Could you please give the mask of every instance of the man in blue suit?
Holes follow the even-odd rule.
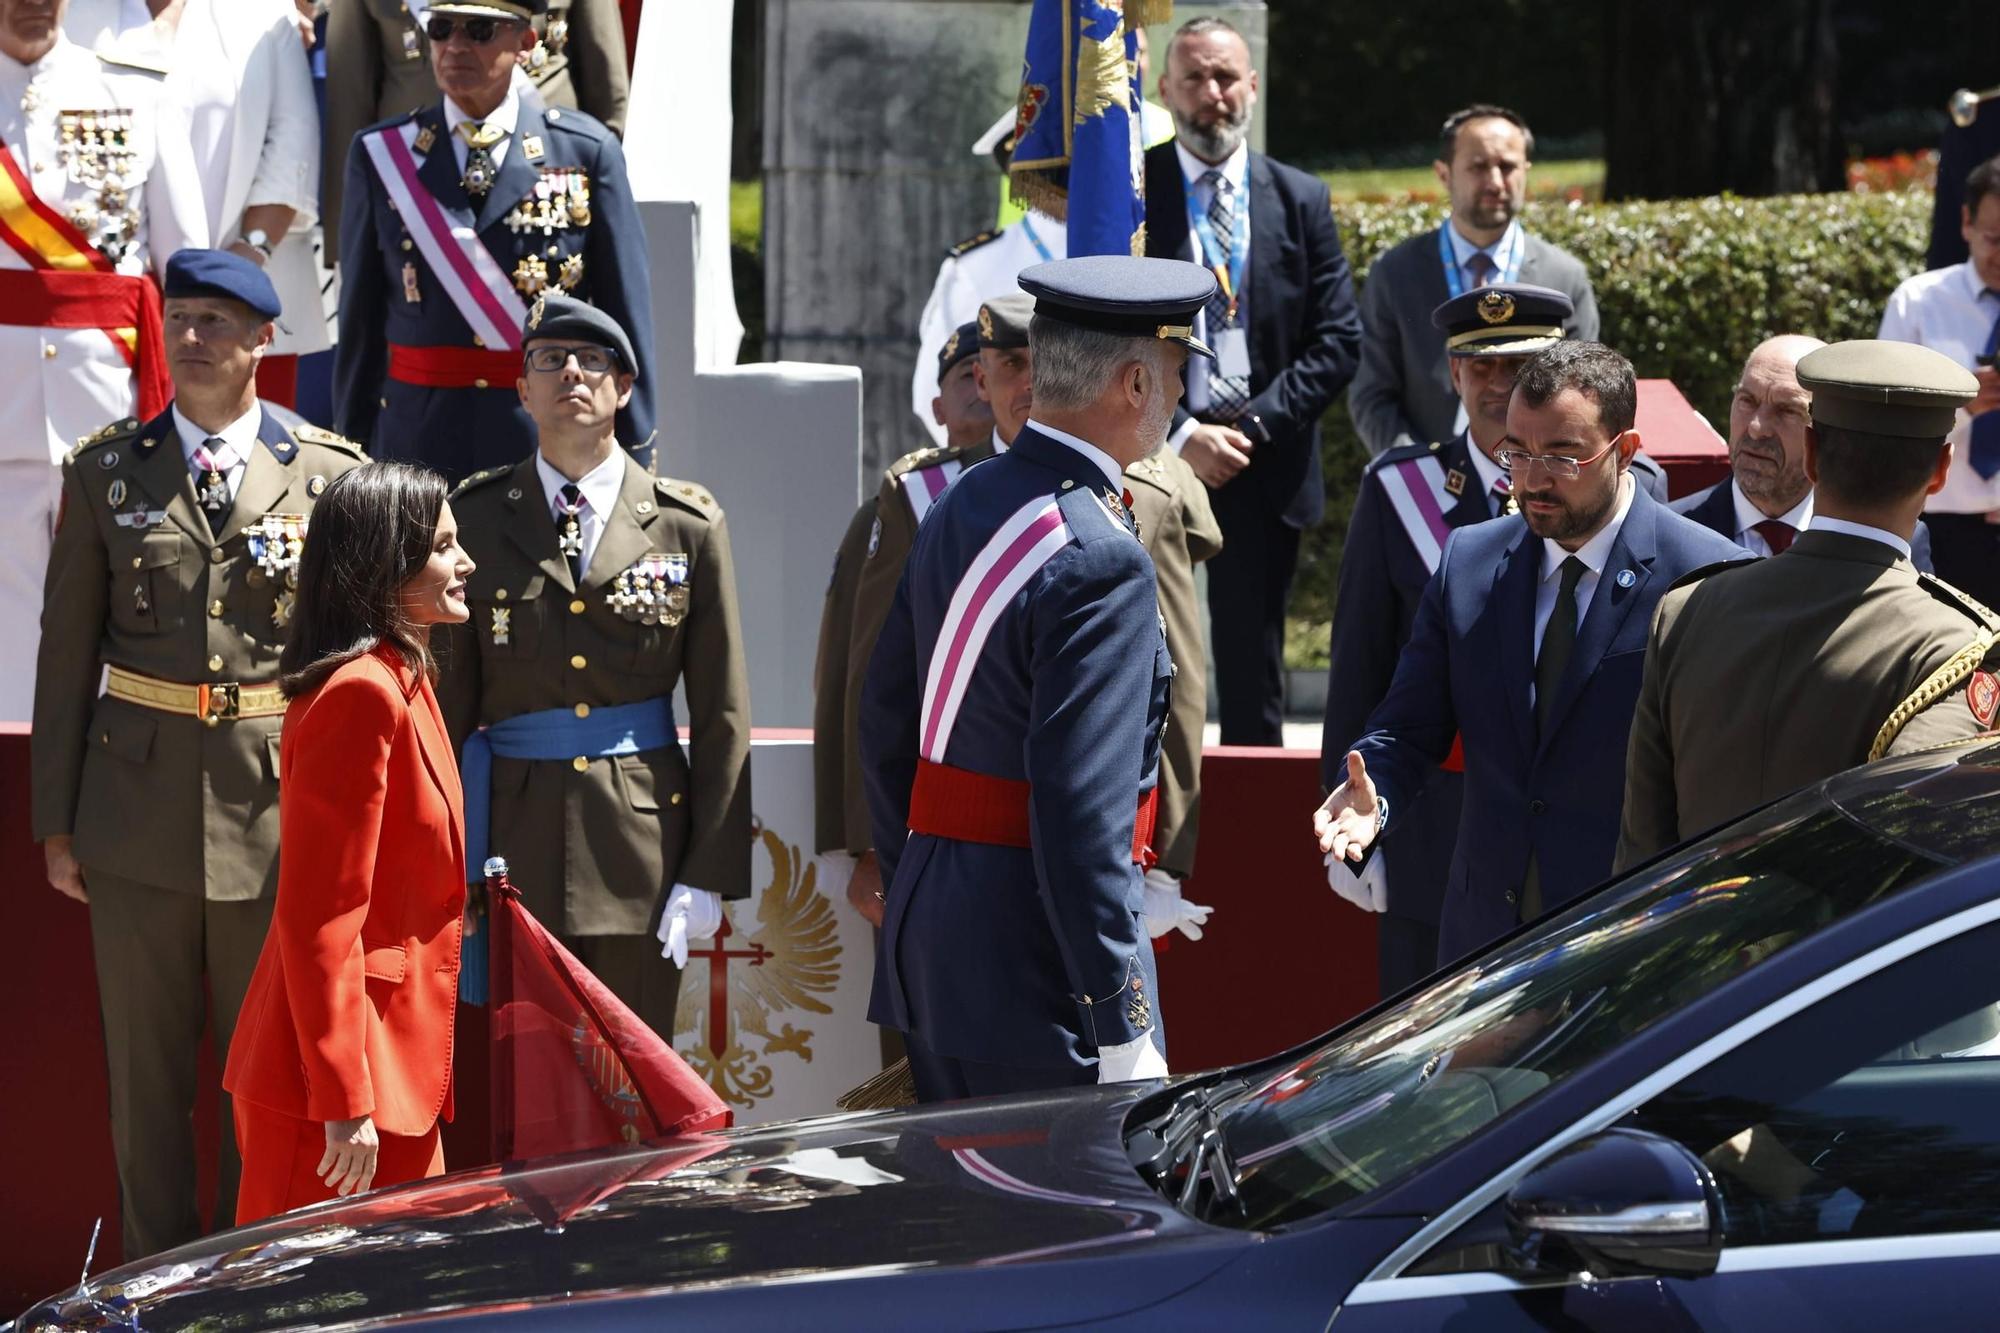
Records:
[[[919,1098],[930,1101],[1162,1075],[1148,934],[1139,918],[1160,751],[1173,673],[1156,598],[1154,571],[1131,520],[1122,470],[1160,447],[1171,420],[1188,351],[1206,352],[1190,328],[1215,281],[1203,268],[1178,261],[1100,255],[1031,267],[1018,281],[1037,300],[1030,332],[1035,410],[1007,452],[969,469],[934,503],[920,528],[864,681],[859,726],[863,778],[886,897],[869,1018],[904,1032]]]
[[[1506,437],[1506,416],[1516,374],[1527,357],[1561,339],[1574,310],[1570,297],[1558,290],[1524,284],[1495,284],[1443,301],[1431,315],[1445,342],[1450,380],[1465,406],[1469,427],[1448,441],[1392,448],[1372,462],[1361,483],[1342,556],[1330,653],[1322,751],[1323,790],[1331,790],[1345,778],[1345,754],[1366,731],[1369,717],[1387,694],[1421,599],[1451,532],[1509,513],[1510,486],[1506,471],[1492,458]],[[1412,799],[1362,876],[1335,875],[1333,887],[1365,910],[1382,913],[1377,924],[1379,993],[1395,995],[1436,967],[1438,918],[1459,820],[1464,764],[1455,750]]]
[[[1633,483],[1628,471],[1641,440],[1633,429],[1637,388],[1630,362],[1601,344],[1565,340],[1534,355],[1517,376],[1499,460],[1509,471],[1520,514],[1449,535],[1387,695],[1346,759],[1346,777],[1315,815],[1315,829],[1332,878],[1358,873],[1375,841],[1412,806],[1458,736],[1465,756],[1464,803],[1440,921],[1439,963],[1449,963],[1583,892],[1609,874],[1619,830],[1626,750],[1653,608],[1685,573],[1747,554],[1726,539],[1673,513]]]
[[[592,303],[630,333],[638,378],[615,429],[641,463],[650,466],[654,426],[652,320],[645,242],[619,141],[604,125],[581,111],[550,107],[514,82],[518,55],[537,43],[531,21],[547,0],[435,0],[424,9],[440,102],[362,131],[348,151],[340,233],[342,286],[334,377],[336,419],[342,434],[367,444],[371,457],[419,461],[457,481],[479,469],[514,465],[535,451],[536,433],[515,389],[523,373],[520,334],[536,296],[552,289]]]

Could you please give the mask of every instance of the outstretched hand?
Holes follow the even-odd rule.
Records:
[[[1322,854],[1334,858],[1360,863],[1376,836],[1381,809],[1376,788],[1366,771],[1365,762],[1358,752],[1350,751],[1346,757],[1347,778],[1314,813],[1314,830]]]

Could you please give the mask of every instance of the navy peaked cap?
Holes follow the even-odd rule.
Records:
[[[1465,292],[1438,305],[1432,313],[1433,325],[1446,333],[1446,351],[1455,356],[1526,356],[1561,340],[1565,335],[1565,323],[1573,314],[1572,298],[1560,291],[1536,285],[1497,283]]]
[[[1018,285],[1036,299],[1035,315],[1095,330],[1132,337],[1152,337],[1180,343],[1194,353],[1213,358],[1215,354],[1194,335],[1194,318],[1216,291],[1216,280],[1210,269],[1182,260],[1105,255],[1074,258],[1035,265],[1021,272]]]

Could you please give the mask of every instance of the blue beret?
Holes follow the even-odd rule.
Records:
[[[638,374],[636,358],[627,333],[609,314],[586,302],[559,292],[546,292],[538,297],[531,308],[523,330],[523,344],[533,340],[560,339],[597,345],[616,352],[627,374]]]
[[[213,297],[235,300],[247,306],[266,320],[275,320],[281,315],[281,304],[275,288],[264,270],[252,261],[224,250],[187,248],[177,252],[167,261],[163,295],[168,298]]]
[[[1573,315],[1573,302],[1561,291],[1533,285],[1500,283],[1469,290],[1440,304],[1432,313],[1433,325],[1446,333],[1447,352],[1459,356],[1526,356],[1561,340],[1565,335],[1564,324]]]
[[[1172,259],[1101,255],[1041,263],[1021,272],[1018,285],[1036,299],[1035,315],[1103,332],[1133,337],[1153,337],[1180,343],[1194,353],[1214,358],[1214,353],[1193,335],[1194,317],[1216,291],[1216,279],[1208,269],[1190,262]]]
[[[957,327],[939,348],[937,378],[941,386],[946,375],[958,365],[976,355],[980,348],[979,325],[975,322],[968,322]]]

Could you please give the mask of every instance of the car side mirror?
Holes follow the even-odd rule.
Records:
[[[1586,1272],[1599,1279],[1633,1276],[1697,1277],[1714,1272],[1721,1249],[1721,1205],[1717,1185],[1707,1166],[1682,1144],[1655,1134],[1620,1127],[1591,1136],[1565,1148],[1527,1173],[1507,1194],[1504,1207],[1510,1260],[1530,1272]]]

